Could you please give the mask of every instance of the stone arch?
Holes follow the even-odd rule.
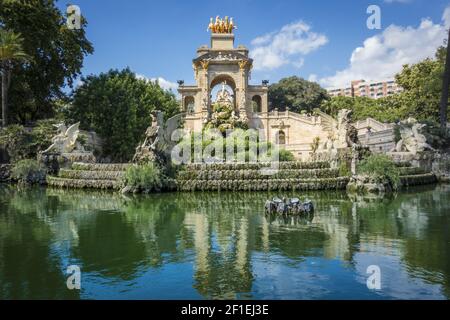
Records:
[[[222,82],[226,81],[227,85],[229,85],[235,92],[236,88],[236,82],[232,75],[226,74],[220,74],[215,76],[214,76],[211,81],[209,87],[211,89],[217,85],[222,83]]]
[[[279,130],[276,135],[276,144],[281,145],[285,145],[286,143],[286,135],[284,131],[283,130]]]
[[[232,90],[233,104],[234,109],[236,109],[237,103],[236,99],[237,95],[237,90],[236,81],[231,74],[220,74],[213,77],[208,88],[211,100],[211,101],[215,98],[212,96],[214,88],[221,85],[224,82],[226,82],[226,85]]]
[[[195,100],[194,96],[186,96],[184,99],[184,111],[189,114],[191,114],[195,113]]]
[[[252,111],[257,113],[262,112],[262,99],[260,95],[254,95],[252,98]]]

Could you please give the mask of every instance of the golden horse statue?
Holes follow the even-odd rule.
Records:
[[[234,25],[233,18],[230,18],[226,15],[224,19],[222,19],[218,16],[217,15],[215,21],[211,16],[210,21],[207,30],[207,31],[211,30],[212,33],[229,34],[233,33],[233,30],[238,28]]]

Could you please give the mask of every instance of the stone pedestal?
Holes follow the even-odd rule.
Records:
[[[211,49],[216,50],[233,50],[234,48],[234,34],[225,34],[213,33],[211,36]]]

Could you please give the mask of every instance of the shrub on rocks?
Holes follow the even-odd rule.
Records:
[[[170,179],[166,177],[159,166],[154,163],[146,163],[148,164],[135,165],[128,167],[125,173],[123,181],[124,181],[125,187],[122,191],[124,193],[142,193],[159,192],[166,188],[166,187],[170,189]]]
[[[11,173],[11,178],[16,181],[20,183],[29,184],[46,184],[46,168],[39,162],[33,159],[24,159],[26,160],[21,160],[15,163],[12,168]]]
[[[384,184],[389,184],[392,188],[394,190],[398,189],[400,182],[400,173],[399,168],[392,159],[385,155],[372,155],[361,161],[358,165],[357,170],[358,175],[367,176],[371,180],[367,183]]]

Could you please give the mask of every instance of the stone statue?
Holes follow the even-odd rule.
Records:
[[[55,125],[57,128],[57,135],[52,138],[52,144],[46,150],[42,151],[42,154],[49,154],[51,153],[56,154],[71,153],[76,149],[80,151],[84,151],[84,149],[78,142],[77,144],[77,139],[79,135],[79,121],[78,123],[71,125],[68,129],[64,123],[62,123]]]
[[[228,27],[228,33],[232,33],[234,29],[238,29],[237,28],[234,24],[233,19],[231,16],[230,21]]]
[[[222,84],[222,89],[219,91],[218,92],[216,98],[216,102],[223,104],[230,105],[232,104],[232,99],[230,94],[226,88],[226,81],[223,81]]]
[[[415,119],[410,117],[407,120],[399,122],[401,139],[397,143],[395,147],[391,152],[409,152],[413,154],[427,150],[434,150],[426,141],[426,137],[420,131],[427,125],[421,124]]]
[[[215,33],[215,26],[212,16],[210,19],[210,22],[208,26],[207,31],[210,30],[211,30],[212,33]]]
[[[356,128],[350,123],[350,118],[351,110],[343,109],[338,112],[337,120],[323,112],[317,111],[321,117],[322,121],[322,125],[325,130],[329,132],[328,139],[324,143],[321,149],[330,150],[343,148],[352,147],[359,144]]]
[[[151,114],[152,120],[151,126],[147,128],[144,140],[137,148],[134,156],[131,162],[138,163],[143,163],[155,161],[159,162],[163,160],[162,159],[160,144],[162,138],[162,130],[163,130],[161,122],[158,118],[158,112],[156,112]]]
[[[212,17],[210,18],[210,22],[208,26],[207,31],[209,31],[209,30],[213,33],[229,34],[233,33],[233,30],[238,28],[234,25],[233,18],[229,18],[227,15],[224,19],[222,19],[218,16],[217,15],[214,23]]]

